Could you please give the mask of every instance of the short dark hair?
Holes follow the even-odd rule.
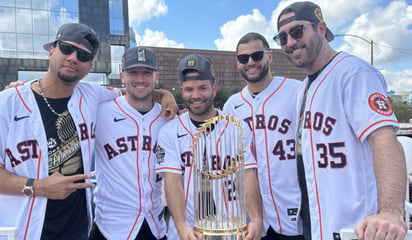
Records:
[[[255,40],[260,40],[262,43],[265,50],[270,50],[269,44],[265,37],[262,35],[258,33],[254,32],[250,32],[246,34],[238,41],[236,48],[236,53],[238,52],[238,48],[240,44],[245,44]]]

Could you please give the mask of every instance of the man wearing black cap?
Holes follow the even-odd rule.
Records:
[[[165,184],[166,200],[172,216],[169,222],[168,238],[172,239],[191,240],[200,238],[199,234],[195,232],[192,228],[194,224],[194,210],[193,181],[191,148],[193,139],[193,135],[197,132],[197,128],[208,119],[223,113],[213,106],[213,100],[216,94],[217,86],[212,70],[212,61],[207,56],[196,54],[191,54],[184,57],[179,63],[179,75],[182,82],[181,91],[183,99],[189,111],[178,116],[178,118],[171,121],[162,128],[159,133],[157,150],[158,160],[155,172],[164,174],[165,180]],[[248,157],[245,157],[246,173],[245,181],[246,185],[246,199],[247,209],[252,221],[249,224],[247,234],[244,235],[245,239],[260,239],[262,223],[260,193],[255,172],[256,167],[256,163],[249,150]],[[248,134],[252,133],[244,131]]]
[[[122,71],[120,75],[122,82],[125,86],[126,94],[110,101],[100,104],[97,114],[96,137],[95,151],[96,155],[96,178],[98,185],[94,193],[95,209],[95,222],[90,239],[94,240],[113,239],[136,239],[140,240],[165,239],[166,227],[163,215],[162,184],[162,178],[155,174],[155,167],[156,157],[153,152],[157,142],[157,137],[160,127],[166,123],[166,119],[160,115],[161,107],[159,103],[154,103],[152,99],[152,93],[159,77],[156,56],[152,49],[145,47],[135,47],[127,50],[124,54],[122,60]]]
[[[92,69],[92,61],[97,52],[99,45],[98,37],[93,29],[83,24],[69,23],[61,26],[54,41],[45,45],[49,59],[49,69],[43,78],[34,80],[20,87],[6,90],[0,93],[0,122],[1,128],[0,153],[0,203],[0,227],[18,227],[18,239],[87,239],[92,220],[90,188],[95,186],[89,180],[92,151],[94,146],[96,110],[98,104],[121,95],[121,91],[79,81]]]
[[[339,233],[341,228],[354,228],[360,239],[404,239],[406,232],[404,217],[404,206],[406,186],[406,167],[403,149],[396,137],[395,131],[398,127],[398,123],[386,96],[387,88],[382,74],[365,61],[344,52],[337,52],[330,47],[329,43],[334,37],[324,21],[321,10],[317,5],[311,2],[296,2],[285,8],[278,17],[278,34],[273,38],[280,44],[282,52],[293,64],[306,72],[307,77],[298,93],[298,104],[301,109],[298,143],[298,167],[303,196],[302,213],[305,237],[314,239],[340,239]]]

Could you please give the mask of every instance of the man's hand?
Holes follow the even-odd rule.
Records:
[[[402,216],[393,213],[387,212],[382,212],[380,213],[371,215],[366,218],[359,223],[355,228],[355,232],[358,236],[360,240],[370,240],[377,239],[394,240],[404,240],[407,232],[407,228]]]
[[[200,240],[201,238],[200,234],[196,232],[190,227],[186,225],[182,227],[181,227],[178,232],[179,234],[180,240]]]
[[[18,80],[14,82],[10,82],[5,88],[5,89],[17,87],[23,85],[28,82],[27,80],[21,81],[22,80]]]
[[[79,181],[91,178],[91,174],[78,174],[70,176],[65,176],[59,173],[54,173],[46,178],[34,181],[33,186],[33,190],[35,195],[43,196],[49,199],[59,199],[61,200],[66,198],[72,193],[78,189],[92,188],[95,186],[93,183],[77,182]]]
[[[169,120],[173,119],[176,115],[178,111],[178,107],[175,100],[174,96],[168,91],[164,90],[161,90],[161,102],[160,100],[161,106],[161,113],[165,118]]]
[[[262,226],[261,222],[259,223],[255,222],[257,221],[253,221],[248,224],[248,230],[242,233],[242,236],[244,240],[257,240],[261,239],[262,231]]]

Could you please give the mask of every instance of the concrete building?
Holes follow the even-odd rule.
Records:
[[[180,86],[180,82],[177,69],[179,61],[186,55],[196,53],[206,55],[212,59],[214,72],[219,88],[230,88],[234,86],[244,86],[246,83],[238,71],[235,58],[237,54],[233,51],[202,50],[194,49],[164,48],[155,47],[151,47],[156,53],[158,58],[159,72],[159,87],[166,89],[172,89]],[[272,74],[292,78],[303,80],[305,76],[304,72],[300,69],[297,68],[286,59],[282,54],[279,49],[273,49],[272,52],[273,60],[271,66]]]
[[[100,39],[101,43],[98,53],[94,60],[91,73],[83,81],[90,81],[105,85],[120,87],[120,70],[121,58],[126,48],[136,46],[135,34],[128,21],[128,0],[89,0],[85,1],[65,0],[58,1],[46,0],[0,0],[0,18],[4,21],[0,25],[0,90],[4,88],[9,82],[18,80],[29,80],[42,77],[48,69],[47,53],[42,46],[46,43],[54,40],[58,28],[63,24],[69,22],[79,22],[87,24],[95,29]],[[201,50],[191,49],[152,47],[157,53],[160,77],[159,87],[166,89],[178,88],[180,84],[177,72],[177,65],[180,59],[187,54],[198,53],[211,57],[214,63],[214,71],[220,87],[227,88],[234,86],[244,86],[245,82],[237,71],[234,51]],[[277,50],[273,50],[273,62],[271,68],[274,74],[299,79],[303,79],[305,75],[302,70],[296,68]]]

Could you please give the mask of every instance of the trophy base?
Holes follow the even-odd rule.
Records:
[[[242,240],[242,232],[247,231],[247,224],[239,226],[236,222],[229,221],[224,224],[221,222],[208,219],[209,221],[205,220],[197,222],[202,224],[195,224],[194,231],[200,233],[202,240]]]
[[[201,235],[201,240],[241,240],[243,239],[240,233],[239,234],[231,235],[217,236],[205,235]]]

